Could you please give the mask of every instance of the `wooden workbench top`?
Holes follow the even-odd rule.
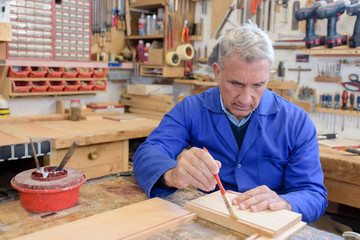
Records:
[[[81,187],[80,192],[79,203],[71,208],[53,213],[36,213],[30,212],[22,208],[18,199],[7,203],[0,204],[0,239],[9,239],[56,226],[101,213],[142,201],[148,198],[135,181],[133,176],[125,177],[111,177],[89,181]],[[181,237],[181,239],[245,239],[246,236],[213,223],[197,218],[197,219],[160,233],[151,239],[173,239]],[[205,194],[192,188],[188,188],[183,190],[179,190],[174,194],[165,199],[184,207],[186,202]],[[311,239],[313,235],[317,237],[320,235],[330,240],[342,239],[335,235],[307,226],[307,227],[290,239]]]
[[[79,121],[61,120],[36,121],[20,122],[0,122],[0,146],[28,143],[30,137],[36,140],[49,139],[53,140],[53,146],[56,149],[66,148],[70,146],[74,140],[78,140],[80,145],[85,145],[123,140],[148,136],[153,129],[159,124],[159,120],[149,119],[144,119],[121,122],[112,120],[104,119],[100,117],[95,120],[83,120]]]

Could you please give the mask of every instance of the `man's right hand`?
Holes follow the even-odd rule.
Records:
[[[214,190],[217,183],[214,174],[218,174],[221,164],[219,161],[213,159],[211,155],[203,149],[192,147],[191,149],[182,153],[178,162],[178,164],[175,168],[171,169],[164,174],[164,181],[167,186],[182,189],[187,187],[190,185],[200,189],[204,191],[210,191]]]

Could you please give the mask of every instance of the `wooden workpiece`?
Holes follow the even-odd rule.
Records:
[[[0,239],[9,239],[51,228],[81,219],[117,209],[132,204],[141,202],[147,199],[145,194],[138,185],[132,176],[126,177],[113,177],[89,181],[84,185],[80,189],[79,203],[73,207],[58,212],[50,213],[36,213],[30,212],[22,208],[18,199],[7,203],[0,204]],[[195,220],[169,229],[163,232],[158,232],[155,236],[147,239],[173,239],[180,236],[184,239],[246,239],[247,236],[219,225],[209,222],[200,218],[196,218]],[[174,194],[164,199],[183,207],[187,201],[197,198],[206,194],[188,187],[187,189],[179,190]],[[336,240],[341,238],[332,234],[307,226],[294,237],[294,239],[300,240],[306,240],[320,235],[330,240]],[[113,221],[119,221],[120,219]]]

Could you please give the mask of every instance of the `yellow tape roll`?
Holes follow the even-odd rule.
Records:
[[[178,53],[174,51],[171,51],[167,53],[166,58],[166,63],[171,66],[175,66],[179,65],[180,61],[181,63],[181,58],[179,54]]]
[[[186,60],[191,60],[194,56],[194,49],[192,45],[190,44],[182,44],[177,47],[176,51],[181,57],[181,59]]]

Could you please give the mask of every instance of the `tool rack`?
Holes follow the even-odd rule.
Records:
[[[3,146],[0,146],[0,162],[2,162],[6,160],[16,160],[21,159],[32,158],[34,155],[30,143],[26,143],[22,144],[19,144]],[[34,146],[36,154],[36,156],[40,156],[49,155],[51,154],[51,141],[49,140],[44,140],[42,141],[36,141],[34,142]]]

